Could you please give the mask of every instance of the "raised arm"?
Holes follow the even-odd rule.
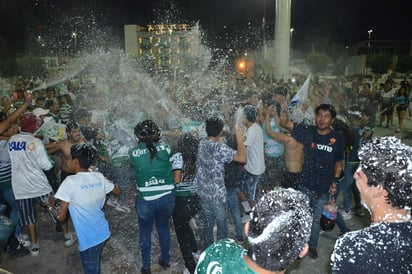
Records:
[[[12,123],[18,119],[20,115],[24,112],[29,105],[33,97],[31,93],[24,92],[25,100],[23,104],[17,109],[6,119],[1,122],[0,123],[0,134],[4,132],[5,130],[9,128]]]
[[[282,107],[282,109],[280,115],[280,126],[283,128],[289,130],[287,131],[292,131],[293,127],[294,129],[294,125],[293,121],[289,120],[288,113],[288,108],[285,102],[281,107]]]
[[[279,121],[279,116],[278,118],[275,106],[270,106],[267,111],[265,117],[265,130],[267,135],[273,139],[277,141],[282,143],[286,143],[289,137],[286,135],[285,134],[272,131],[270,123],[270,116],[272,113],[275,117],[275,121]]]
[[[235,155],[234,156],[233,160],[242,164],[245,164],[246,162],[247,157],[246,156],[246,149],[243,140],[243,131],[240,127],[236,125],[235,128],[235,133],[237,144],[237,151]]]

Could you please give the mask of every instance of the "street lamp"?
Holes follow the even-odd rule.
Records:
[[[371,29],[369,30],[368,31],[368,48],[372,47],[371,46],[371,33],[374,31]]]
[[[72,37],[74,40],[74,53],[76,53],[77,43],[77,33],[75,32],[72,33]]]

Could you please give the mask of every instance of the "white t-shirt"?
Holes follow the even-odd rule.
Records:
[[[109,225],[102,210],[105,202],[106,195],[113,190],[114,186],[104,175],[99,172],[78,172],[77,174],[69,176],[62,182],[55,196],[56,198],[69,203],[69,209],[71,218],[79,240],[79,250],[82,251],[102,243],[110,237]]]
[[[12,187],[16,199],[25,199],[38,197],[52,192],[53,191],[43,170],[49,170],[53,167],[54,163],[49,157],[47,152],[41,140],[37,139],[32,134],[23,132],[22,133],[12,136],[9,141],[9,150],[12,167]]]
[[[263,174],[265,170],[264,151],[264,141],[262,128],[256,123],[253,123],[246,131],[245,138],[246,138],[244,143],[246,147],[247,153],[247,162],[245,166],[246,171],[254,175],[259,175]]]

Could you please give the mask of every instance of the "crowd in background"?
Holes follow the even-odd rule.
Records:
[[[296,158],[296,149],[303,150],[290,134],[290,130],[279,122],[284,111],[295,125],[314,125],[316,118],[315,108],[320,105],[333,105],[336,110],[336,118],[332,127],[341,132],[344,142],[344,164],[337,180],[348,180],[336,194],[343,193],[344,207],[337,219],[342,235],[350,230],[343,221],[354,215],[365,216],[353,178],[358,163],[357,151],[361,145],[370,141],[376,126],[393,128],[395,134],[404,131],[404,118],[411,115],[409,104],[411,85],[407,78],[396,81],[390,77],[379,79],[356,77],[311,79],[306,100],[295,106],[287,106],[307,78],[302,74],[292,79],[278,81],[267,75],[251,79],[226,76],[219,87],[203,90],[192,85],[190,76],[178,82],[160,77],[149,81],[159,84],[162,97],[150,96],[150,85],[140,83],[136,78],[125,83],[114,82],[112,86],[101,89],[98,76],[80,75],[49,87],[45,79],[25,79],[19,78],[12,84],[2,78],[1,116],[5,119],[24,103],[26,90],[32,91],[32,98],[27,110],[45,122],[53,122],[64,128],[70,145],[78,143],[91,143],[97,150],[97,160],[93,165],[104,175],[120,187],[122,194],[106,198],[108,205],[125,214],[131,212],[131,206],[126,201],[133,184],[143,176],[142,166],[147,168],[147,164],[133,158],[139,150],[141,143],[145,143],[150,152],[150,160],[160,161],[173,156],[172,164],[177,165],[174,170],[184,170],[178,180],[176,196],[176,207],[191,211],[187,219],[181,219],[173,210],[175,203],[169,196],[153,192],[144,194],[143,186],[138,183],[136,209],[152,206],[142,200],[151,201],[161,199],[170,212],[149,216],[138,212],[140,238],[143,260],[142,273],[150,273],[150,245],[151,225],[155,222],[159,231],[162,252],[159,264],[167,270],[169,264],[167,222],[172,215],[188,274],[193,273],[199,247],[208,247],[213,241],[213,224],[217,222],[217,238],[235,238],[239,244],[244,242],[241,221],[247,222],[252,208],[261,196],[279,186],[297,188],[298,177],[302,169],[303,158]],[[221,179],[224,188],[217,186],[212,192],[192,186],[200,179],[201,168],[185,148],[194,144],[198,159],[204,152],[219,151],[225,160],[219,168],[223,171]],[[65,155],[64,150],[55,153],[54,144],[66,141],[60,136],[38,136],[53,157],[56,167],[47,177],[51,185],[56,185],[55,192],[64,179],[61,163]],[[201,211],[204,216],[204,242],[195,244],[193,235],[186,243],[183,235],[191,235],[188,222]],[[223,136],[218,132],[211,134],[204,121],[216,116],[222,122]],[[205,148],[200,141],[209,137],[217,138],[231,148]],[[228,235],[226,214],[228,206],[235,226],[235,235]],[[238,136],[245,133],[246,159],[235,155],[242,145]],[[82,139],[72,139],[72,123],[76,123]],[[28,239],[16,234],[17,238],[26,246]],[[253,189],[244,188],[243,182],[253,185]],[[178,165],[178,159],[191,165]],[[225,207],[219,212],[215,211],[220,204]],[[236,126],[243,128],[241,133],[235,130]],[[166,150],[160,142],[170,145]],[[318,255],[311,252],[311,257],[315,259]],[[153,143],[157,149],[151,150]],[[230,164],[235,159],[238,163]],[[148,137],[157,136],[154,140]]]

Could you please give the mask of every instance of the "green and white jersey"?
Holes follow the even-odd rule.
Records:
[[[243,256],[247,251],[241,246],[237,244],[234,240],[228,239],[223,240],[219,240],[213,244],[208,247],[200,256],[198,263],[196,267],[195,273],[200,274],[224,274],[228,273],[245,274],[256,274],[256,272],[249,267],[244,261]]]
[[[150,161],[150,153],[146,147],[146,143],[140,143],[135,147],[129,150],[130,163],[134,171],[135,177],[137,184],[137,197],[148,201],[158,199],[175,191],[175,187],[171,165],[169,159],[172,155],[171,150],[169,145],[161,141],[154,144],[157,150],[157,155]]]

